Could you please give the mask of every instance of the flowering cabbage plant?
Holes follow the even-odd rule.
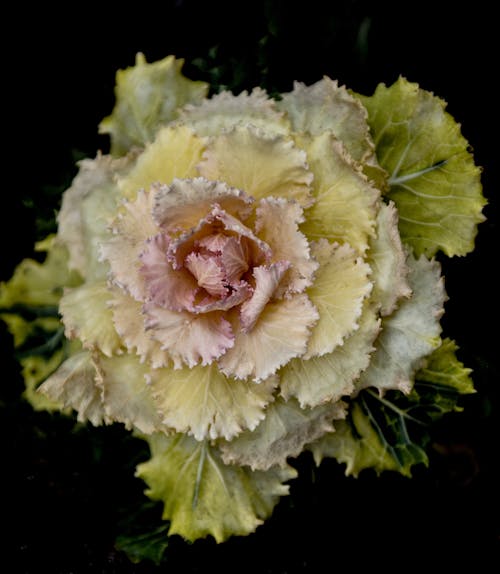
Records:
[[[455,356],[455,342],[441,338],[440,320],[446,295],[436,252],[462,256],[472,249],[483,206],[479,173],[458,125],[446,111],[444,101],[402,78],[389,88],[381,84],[370,98],[354,94],[327,77],[310,86],[296,83],[292,91],[272,100],[261,88],[235,95],[227,91],[207,98],[208,85],[190,80],[181,75],[182,61],[171,57],[149,65],[140,54],[134,67],[118,72],[115,109],[99,128],[111,136],[111,154],[81,161],[78,175],[63,196],[56,234],[38,247],[48,253],[43,263],[25,259],[0,294],[1,310],[19,348],[35,333],[46,332],[46,343],[21,357],[29,399],[36,408],[75,410],[79,419],[96,425],[120,422],[149,443],[151,458],[136,468],[150,498],[162,501],[169,530],[190,540],[211,535],[219,542],[232,535],[248,535],[268,516],[296,473],[292,458],[309,449],[318,464],[324,457],[335,457],[354,476],[364,469],[393,470],[409,475],[413,464],[426,461],[425,441],[415,428],[455,408],[460,394],[474,391],[468,371]]]

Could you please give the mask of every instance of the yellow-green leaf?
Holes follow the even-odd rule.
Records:
[[[207,95],[208,85],[204,82],[188,80],[181,72],[184,60],[170,56],[148,65],[143,54],[137,53],[135,66],[116,72],[116,102],[113,112],[100,123],[100,132],[111,134],[111,150],[114,155],[124,155],[134,146],[143,147],[153,140],[158,129],[178,116],[179,108],[188,103],[199,102]]]
[[[399,213],[401,235],[404,241],[413,247],[417,255],[424,254],[431,257],[440,249],[449,256],[466,254],[473,249],[478,223],[484,220],[482,209],[486,203],[482,193],[480,178],[480,168],[476,166],[467,141],[461,134],[460,126],[449,113],[445,112],[446,103],[420,87],[400,77],[392,86],[379,85],[372,97],[359,96],[368,111],[368,119],[375,143],[379,162],[389,175],[389,189],[386,195],[395,202]]]
[[[224,464],[216,450],[206,442],[199,442],[186,435],[167,436],[159,433],[147,437],[153,458],[137,467],[137,473],[150,487],[145,493],[154,500],[161,500],[164,504],[163,518],[170,521],[169,535],[178,534],[190,541],[212,535],[218,543],[233,535],[246,535],[254,531],[271,513],[280,496],[288,494],[288,486],[282,483],[296,477],[296,471],[290,467],[271,469],[267,471],[252,471],[248,468]]]

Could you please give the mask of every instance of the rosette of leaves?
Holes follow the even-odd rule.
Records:
[[[56,235],[39,246],[48,253],[43,264],[25,259],[0,291],[0,307],[20,352],[28,399],[35,408],[63,410],[95,425],[121,423],[149,443],[151,458],[136,467],[151,499],[162,501],[169,532],[191,540],[211,535],[218,541],[251,532],[268,517],[296,474],[292,459],[310,449],[318,464],[327,456],[346,464],[346,473],[357,475],[362,469],[391,470],[410,475],[413,464],[426,462],[424,425],[456,407],[460,394],[473,392],[469,372],[456,357],[457,344],[441,337],[440,320],[446,295],[436,252],[455,257],[471,252],[485,202],[481,193],[480,172],[458,127],[439,98],[402,78],[390,87],[381,84],[371,97],[356,95],[326,77],[310,87],[296,82],[292,91],[272,100],[261,88],[235,95],[226,91],[208,98],[208,86],[182,76],[182,61],[172,56],[150,65],[138,54],[136,65],[117,74],[116,107],[99,128],[111,136],[111,154],[80,161],[80,171],[63,197]]]

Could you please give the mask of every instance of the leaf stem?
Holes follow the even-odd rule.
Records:
[[[52,353],[58,347],[62,340],[64,335],[64,327],[60,326],[55,332],[46,342],[39,346],[22,351],[18,352],[17,355],[18,358],[23,358],[28,356],[37,355],[43,355],[47,353]]]
[[[416,172],[409,173],[405,175],[399,176],[395,174],[389,178],[388,182],[390,186],[397,185],[401,184],[405,182],[419,177],[425,174],[441,167],[447,163],[446,159],[437,162],[434,164],[426,168],[424,168]],[[399,169],[399,163],[398,166]]]
[[[410,415],[406,412],[400,409],[395,405],[389,401],[380,396],[374,391],[371,389],[366,389],[366,392],[378,400],[387,407],[393,411],[401,417],[412,421],[419,425],[426,426],[424,422]]]
[[[199,494],[204,465],[207,453],[206,442],[202,442],[201,447],[200,457],[198,465],[194,491],[192,503],[192,509],[194,510],[198,504]]]

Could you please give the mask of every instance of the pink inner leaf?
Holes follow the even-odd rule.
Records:
[[[146,242],[146,247],[140,256],[142,263],[140,271],[144,279],[149,299],[159,306],[178,311],[192,308],[195,297],[199,289],[195,279],[187,270],[183,269],[176,270],[172,268],[166,256],[169,240],[164,234],[159,234]]]
[[[254,268],[253,273],[256,285],[252,297],[241,305],[240,317],[241,325],[244,332],[250,331],[255,324],[264,308],[273,296],[284,274],[289,267],[289,263],[285,261],[280,261],[267,266],[262,266]]]

